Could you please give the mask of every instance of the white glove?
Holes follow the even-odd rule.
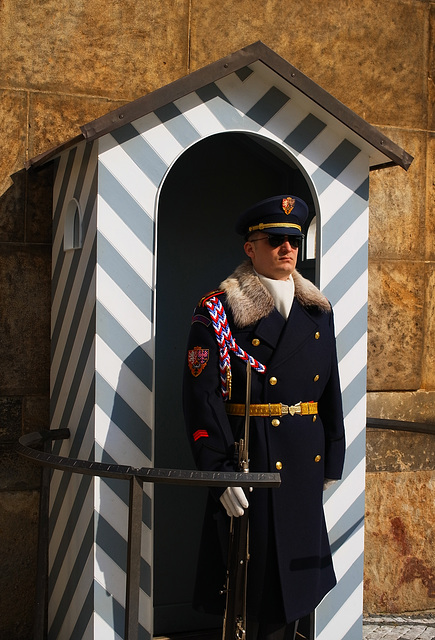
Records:
[[[243,489],[240,487],[228,487],[222,495],[221,494],[220,500],[226,511],[228,516],[238,517],[244,515],[244,509],[248,508],[249,504]]]
[[[323,487],[323,492],[338,481],[334,479],[329,479],[325,478],[324,480]]]

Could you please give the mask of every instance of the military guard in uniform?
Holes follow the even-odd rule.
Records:
[[[248,567],[248,640],[294,640],[299,619],[311,613],[336,582],[325,523],[322,495],[326,483],[341,478],[345,448],[344,428],[332,309],[330,303],[316,287],[297,272],[296,262],[308,209],[306,202],[295,196],[280,195],[258,202],[239,217],[235,230],[245,238],[244,250],[248,257],[216,290],[203,297],[194,312],[188,343],[183,389],[183,404],[188,433],[197,466],[200,470],[237,471],[235,443],[242,435],[245,407],[246,359],[252,363],[250,422],[249,470],[256,472],[281,472],[281,486],[276,489],[257,489],[246,496],[241,488],[213,489],[209,495],[201,544],[195,600],[196,606],[210,613],[222,612],[225,600],[220,593],[225,580],[226,546],[230,516],[237,517],[249,506],[250,534],[250,559]]]

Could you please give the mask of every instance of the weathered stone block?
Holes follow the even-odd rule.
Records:
[[[435,260],[435,197],[435,134],[429,132],[428,136],[427,151],[427,196],[426,209],[425,226],[426,256],[426,260],[434,262]],[[435,91],[434,93],[434,103],[435,101]]]
[[[425,270],[426,278],[425,280],[426,288],[424,322],[424,339],[422,381],[423,388],[428,389],[435,389],[435,298],[434,294],[435,288],[435,262],[425,264]]]
[[[31,490],[38,491],[40,487],[41,467],[16,452],[15,445],[7,444],[9,445],[0,445],[0,492],[9,491],[15,491],[19,492]]]
[[[52,211],[53,189],[53,163],[35,169],[27,172],[26,222],[25,238],[26,242],[33,243],[46,243],[51,245],[52,237]]]
[[[23,399],[22,418],[22,430],[23,434],[38,431],[50,428],[50,401],[48,392],[46,396],[28,396]]]
[[[416,260],[424,260],[426,232],[425,228],[426,206],[425,196],[426,190],[426,136],[422,133],[400,131],[384,128],[383,131],[415,158],[407,172],[397,167],[370,172],[369,258]]]
[[[428,96],[428,130],[433,131],[435,130],[435,55],[435,6],[430,2],[430,14],[429,37],[429,41],[428,84],[429,95]]]
[[[434,526],[435,518],[435,503],[433,499],[435,488],[435,471],[415,471],[400,473],[368,473],[366,481],[365,577],[364,584],[364,609],[366,613],[398,613],[429,610],[435,608],[435,559],[433,551],[435,544]]]
[[[260,39],[270,47],[365,119],[375,124],[389,124],[405,127],[425,128],[427,120],[427,71],[428,31],[430,6],[424,3],[395,0],[385,3],[368,0],[362,3],[339,0],[333,3],[319,3],[312,0],[268,0],[262,3],[260,12],[256,1],[250,0],[235,3],[230,0],[224,0],[218,4],[192,2],[191,51],[192,70],[197,68]]]
[[[431,423],[435,424],[435,391],[429,391],[419,390],[412,392],[370,392],[367,396],[367,412],[368,416],[375,418],[427,423]]]
[[[96,0],[83,3],[72,3],[65,0],[47,0],[42,3],[6,1],[2,4],[2,18],[0,29],[0,39],[2,43],[2,55],[0,59],[0,75],[5,86],[25,88],[68,95],[108,96],[112,99],[129,100],[144,94],[185,74],[187,70],[188,14],[189,0],[168,0],[141,2],[126,0],[122,2]]]
[[[47,392],[47,396],[32,396],[23,398],[19,396],[0,397],[0,491],[11,491],[38,490],[40,486],[41,467],[23,457],[16,452],[16,444],[22,434],[49,428],[49,398]]]
[[[49,246],[22,246],[3,244],[0,247],[0,298],[2,302],[3,318],[0,328],[0,343],[8,346],[2,350],[0,360],[0,395],[4,396],[41,394],[48,393],[49,384],[50,334],[50,281],[51,251]]]
[[[0,193],[3,194],[5,190],[10,185],[9,176],[12,173],[22,168],[25,156],[27,129],[26,125],[27,109],[27,96],[24,92],[0,90],[0,133],[2,141],[2,153],[0,156]]]
[[[404,431],[369,428],[367,432],[366,445],[367,456],[366,461],[366,472],[376,472],[431,471],[435,470],[435,428],[433,433],[417,433]],[[383,481],[380,475],[379,481]]]
[[[0,91],[0,138],[2,142],[2,151],[0,155],[0,242],[19,242],[24,240],[24,208],[25,180],[23,174],[15,174],[23,167],[26,157],[27,119],[27,98],[25,92]]]
[[[22,398],[18,396],[14,396],[10,397],[0,397],[0,444],[4,444],[14,442],[21,436],[22,426]]]
[[[435,392],[419,390],[410,392],[372,392],[367,394],[367,415],[373,418],[380,418],[386,420],[400,420],[412,422],[418,422],[435,424]]]
[[[75,137],[81,133],[80,126],[117,108],[125,103],[91,98],[86,98],[82,96],[67,96],[55,94],[32,94],[30,102],[30,121],[31,125],[29,137],[29,157],[33,157]]]
[[[39,501],[38,491],[17,492],[0,492],[0,521],[2,525],[0,529],[0,565],[2,569],[0,573],[0,637],[17,640],[28,640],[33,637],[32,631],[34,611],[36,563],[37,555],[37,528]]]
[[[423,333],[424,274],[421,263],[384,261],[372,263],[369,267],[368,355],[368,390],[415,390],[421,387],[421,376]]]

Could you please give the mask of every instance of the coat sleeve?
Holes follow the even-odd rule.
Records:
[[[187,350],[183,376],[183,411],[189,440],[198,469],[210,471],[236,471],[237,467],[234,458],[234,438],[226,412],[221,391],[219,368],[219,350],[212,324],[207,310],[203,308],[197,308],[194,314],[188,340]]]
[[[324,426],[325,434],[325,468],[324,477],[330,479],[341,479],[343,470],[345,451],[345,435],[341,391],[335,338],[333,314],[331,311],[330,318],[330,329],[332,333],[333,347],[331,351],[331,370],[330,377],[319,401],[319,412]]]

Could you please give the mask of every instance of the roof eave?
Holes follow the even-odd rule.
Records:
[[[64,151],[72,147],[81,142],[85,139],[82,133],[69,140],[62,144],[48,150],[32,158],[25,162],[24,167],[28,170],[32,168],[36,168],[50,161],[55,157]]]

